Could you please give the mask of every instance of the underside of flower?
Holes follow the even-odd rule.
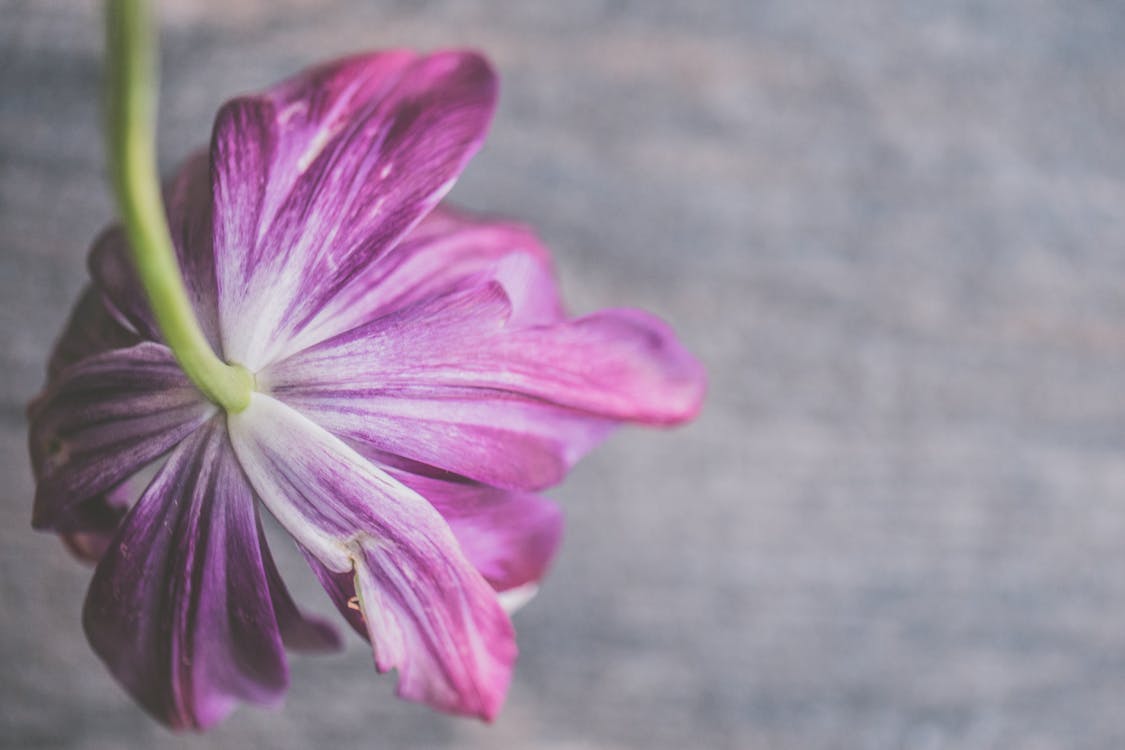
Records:
[[[46,387],[30,408],[32,460],[37,482],[33,525],[61,534],[75,553],[97,563],[83,615],[89,641],[122,685],[154,716],[173,727],[209,727],[242,701],[274,706],[289,682],[284,649],[326,650],[340,645],[332,625],[302,614],[283,585],[264,539],[259,514],[263,506],[293,538],[347,623],[371,642],[378,671],[397,670],[399,695],[446,711],[492,719],[503,703],[516,655],[514,631],[501,601],[525,598],[545,573],[561,536],[561,513],[537,492],[554,484],[620,422],[671,425],[694,417],[703,395],[703,371],[662,321],[637,310],[609,310],[574,319],[564,313],[547,252],[531,231],[519,225],[470,217],[438,204],[482,141],[495,104],[497,81],[488,63],[475,53],[393,51],[347,58],[314,68],[263,93],[231,100],[217,115],[210,151],[190,158],[165,190],[168,226],[186,293],[203,338],[222,361],[243,365],[256,383],[244,409],[222,409],[184,373],[146,296],[121,227],[103,232],[90,252],[91,285],[53,353]],[[155,464],[157,472],[142,490],[136,475]]]

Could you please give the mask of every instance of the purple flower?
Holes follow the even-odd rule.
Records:
[[[560,539],[561,517],[555,505],[533,493],[559,482],[571,466],[622,421],[670,425],[693,417],[703,396],[703,371],[662,322],[636,310],[610,310],[571,320],[562,311],[547,252],[525,227],[464,216],[437,205],[481,143],[495,104],[496,80],[486,61],[473,53],[447,52],[424,57],[399,51],[348,58],[308,71],[261,94],[232,100],[217,116],[210,153],[189,159],[166,191],[169,222],[193,307],[214,350],[255,374],[250,407],[228,415],[191,385],[164,344],[128,259],[123,233],[111,227],[89,254],[92,278],[50,360],[48,385],[30,408],[32,460],[37,481],[33,526],[61,534],[75,554],[98,563],[83,611],[89,642],[119,681],[152,715],[174,727],[206,727],[223,718],[240,701],[276,705],[288,682],[284,648],[322,650],[340,645],[332,626],[299,612],[278,574],[261,531],[258,500],[294,538],[344,618],[373,645],[377,670],[399,670],[398,694],[447,711],[492,719],[504,699],[517,651],[504,602],[524,598],[543,575]],[[138,471],[163,461],[135,502]]]

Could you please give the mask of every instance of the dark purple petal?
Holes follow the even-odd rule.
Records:
[[[159,344],[145,342],[128,349],[114,350],[87,358],[67,368],[29,408],[30,431],[29,446],[37,483],[33,521],[35,528],[62,531],[85,531],[82,504],[114,488],[130,476],[166,452],[206,421],[217,410],[187,380],[167,348]]]
[[[317,315],[286,347],[280,356],[286,356],[391,312],[454,292],[479,286],[489,281],[499,282],[511,300],[513,320],[522,325],[553,323],[563,319],[564,313],[554,276],[549,253],[531,230],[521,225],[478,218],[440,205],[396,246],[364,269],[320,311]]]
[[[160,336],[129,257],[125,237],[120,227],[113,226],[100,235],[90,252],[89,265],[95,284],[84,290],[49,360],[48,382],[56,380],[66,368],[86,358],[112,350],[132,347],[144,339],[159,340]],[[209,161],[206,153],[200,153],[187,160],[175,178],[165,187],[164,196],[170,227],[189,293],[212,345],[218,344],[217,311],[214,288],[213,255],[211,251]],[[134,494],[119,487],[76,504],[66,525],[75,531],[61,535],[65,545],[80,559],[95,563],[107,547]],[[40,459],[45,451],[37,450]]]
[[[59,534],[60,538],[73,555],[84,562],[95,563],[99,561],[110,545],[120,523],[124,517],[134,496],[127,482],[102,494],[78,504],[71,515],[72,519],[71,528],[79,530]]]
[[[165,187],[164,195],[169,227],[190,300],[205,334],[213,348],[220,346],[211,223],[211,189],[209,160],[206,152],[199,152],[185,161],[172,181]],[[153,341],[163,341],[146,296],[137,276],[130,257],[127,240],[121,227],[116,225],[104,231],[95,242],[88,259],[91,276],[105,297],[108,308],[117,320],[143,338]]]
[[[227,356],[255,371],[260,368],[334,296],[377,257],[388,250],[439,202],[482,141],[495,104],[496,79],[484,58],[472,53],[445,52],[418,59],[409,53],[394,52],[349,59],[321,68],[256,97],[246,97],[229,102],[217,117],[212,146],[215,211],[214,241],[224,345]]]
[[[384,316],[273,365],[259,375],[259,384],[335,433],[371,447],[454,472],[489,485],[536,490],[559,481],[572,464],[603,437],[617,420],[667,425],[689,419],[697,413],[705,384],[702,369],[662,321],[636,310],[611,310],[554,325],[524,326],[510,322],[511,306],[501,284],[492,282],[473,290],[452,294]]]
[[[111,315],[97,290],[88,286],[82,293],[72,312],[62,334],[53,348],[48,365],[48,380],[52,381],[67,367],[90,356],[114,349],[127,348],[139,342],[138,336],[123,326]]]
[[[229,417],[230,434],[238,457],[254,488],[275,517],[318,562],[317,572],[338,605],[348,590],[341,576],[354,575],[353,586],[379,671],[399,670],[398,695],[452,712],[491,719],[499,709],[507,689],[516,652],[513,630],[492,589],[464,556],[448,526],[430,503],[368,462],[348,446],[280,402],[256,392],[247,410]]]
[[[502,592],[540,581],[544,577],[561,541],[563,522],[561,510],[553,502],[532,493],[507,491],[474,483],[445,481],[393,469],[390,474],[432,503],[448,524],[466,556],[496,591]]]
[[[173,728],[205,728],[224,718],[241,700],[272,706],[280,702],[288,681],[288,673],[263,561],[253,495],[231,451],[220,416],[183,442],[172,454],[126,518],[117,537],[96,570],[84,607],[84,626],[92,646],[118,680],[147,711]]]
[[[337,573],[324,566],[315,556],[302,548],[306,558],[315,575],[340,613],[356,633],[366,640],[369,640],[365,621],[360,609],[359,602],[355,587],[355,574],[353,570]]]
[[[48,371],[48,383],[55,381],[66,368],[89,357],[116,349],[127,348],[139,342],[139,336],[124,327],[109,313],[100,293],[94,287],[87,287],[83,292],[49,358]],[[60,535],[62,540],[74,555],[85,562],[96,563],[108,546],[119,522],[126,512],[129,502],[135,495],[123,484],[110,490],[106,493],[86,500],[74,508],[72,528],[78,530]]]
[[[332,624],[318,617],[305,614],[296,605],[282,579],[270,552],[259,522],[259,546],[273,606],[277,619],[281,637],[286,648],[297,651],[316,652],[328,652],[340,649],[343,644],[338,632]]]

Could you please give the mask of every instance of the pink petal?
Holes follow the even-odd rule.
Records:
[[[419,59],[402,51],[347,59],[316,70],[258,96],[233,100],[222,109],[216,122],[212,146],[215,206],[214,232],[223,338],[227,356],[253,370],[259,369],[337,293],[376,258],[390,248],[437,204],[481,143],[495,104],[496,80],[485,59],[473,53],[443,52]]]
[[[382,539],[363,538],[356,549],[363,555],[356,568],[356,591],[374,649],[376,668],[381,672],[399,670],[398,696],[453,713],[476,716],[491,722],[504,703],[517,651],[511,624],[494,593],[463,559],[452,563],[421,547],[388,546]]]
[[[466,556],[496,591],[502,592],[540,581],[544,577],[561,541],[563,522],[561,510],[553,502],[532,493],[507,491],[474,483],[445,481],[393,469],[390,474],[433,504],[448,524]]]
[[[169,450],[208,419],[216,410],[187,380],[165,346],[146,342],[128,349],[114,350],[83,359],[65,370],[29,408],[31,458],[37,482],[33,526],[61,531],[87,531],[82,505],[108,491]]]
[[[511,306],[500,283],[492,282],[472,290],[446,295],[377,319],[273,365],[259,375],[259,384],[332,431],[371,447],[448,470],[487,484],[508,488],[537,489],[558,482],[569,467],[619,420],[666,425],[690,419],[698,411],[704,387],[703,369],[680,345],[668,326],[640,311],[612,310],[552,325],[526,326],[510,323]]]
[[[531,230],[519,224],[481,219],[440,205],[396,246],[360,271],[348,286],[341,290],[287,346],[279,356],[283,357],[396,310],[493,280],[502,284],[512,303],[512,317],[524,325],[558,322],[564,315],[548,252]]]
[[[491,587],[465,558],[447,524],[428,502],[290,408],[267,396],[255,394],[247,411],[228,417],[232,440],[241,463],[263,502],[319,565],[322,581],[327,574],[330,593],[340,594],[345,585],[338,578],[354,574],[354,586],[379,671],[399,670],[399,695],[445,710],[490,719],[496,714],[504,698],[516,653],[513,630]]]
[[[330,431],[361,443],[367,448],[383,451],[491,485],[513,489],[541,489],[558,483],[578,460],[608,435],[615,423],[507,392],[455,387],[393,387],[357,392],[346,383],[337,391],[327,384],[322,388],[275,386],[276,395]]]
[[[278,705],[288,683],[288,672],[267,579],[252,493],[231,451],[220,416],[178,446],[121,525],[120,532],[98,566],[87,597],[83,621],[92,646],[118,680],[148,712],[173,728],[205,728],[222,719],[241,701]]]

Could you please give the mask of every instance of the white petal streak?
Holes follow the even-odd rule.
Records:
[[[294,474],[308,472],[310,455],[315,455],[319,442],[331,437],[313,423],[273,398],[253,392],[250,405],[243,412],[228,415],[228,427],[232,444],[247,477],[266,507],[294,538],[334,572],[351,571],[352,562],[346,543],[354,525],[342,510],[331,503],[318,507],[294,490]],[[288,457],[287,463],[278,462],[277,457]]]
[[[498,596],[500,603],[504,610],[510,615],[514,613],[526,605],[535,597],[539,590],[539,586],[537,582],[531,582],[499,593]]]

